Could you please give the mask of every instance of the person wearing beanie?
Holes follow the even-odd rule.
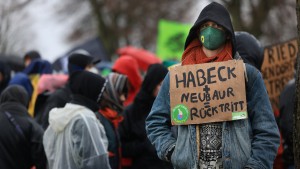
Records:
[[[81,70],[79,71],[85,70],[90,71],[94,73],[98,73],[96,68],[94,66],[101,61],[101,59],[97,57],[93,57],[86,51],[82,49],[78,50],[77,50],[70,54],[70,55],[68,58],[68,73],[71,74],[76,71]]]
[[[131,169],[155,169],[159,168],[166,169],[171,169],[172,165],[168,162],[163,161],[158,158],[156,151],[154,147],[148,139],[145,128],[145,121],[147,117],[150,112],[152,105],[157,95],[161,85],[161,83],[168,72],[168,69],[161,64],[151,64],[148,69],[141,87],[139,91],[132,104],[125,108],[123,112],[124,119],[121,123],[119,129],[122,147],[122,156],[129,158],[132,160]]]
[[[180,65],[174,71],[181,68],[184,73],[190,72],[203,65],[203,69],[197,69],[204,71],[207,64],[207,69],[214,68],[215,72],[202,78],[215,77],[212,82],[210,78],[206,84],[206,88],[199,87],[199,76],[198,78],[198,86],[180,86],[179,89],[190,91],[194,90],[198,95],[186,102],[194,102],[193,106],[197,106],[196,102],[200,105],[204,106],[184,108],[185,100],[182,104],[178,103],[177,108],[171,109],[170,98],[175,93],[170,88],[171,84],[170,79],[173,74],[169,74],[165,77],[158,95],[146,120],[146,129],[149,140],[155,147],[159,158],[163,160],[170,161],[175,169],[199,169],[212,168],[216,169],[225,168],[242,169],[246,168],[257,169],[272,169],[279,145],[280,141],[279,131],[274,116],[266,88],[261,73],[253,66],[249,64],[241,62],[241,58],[237,51],[236,40],[233,27],[229,13],[225,7],[218,3],[212,2],[201,11],[196,21],[190,30],[186,40]],[[218,89],[209,91],[204,89],[216,89],[210,82],[218,84],[225,82],[223,78],[218,77],[214,73],[219,69],[218,65],[223,64],[232,64],[234,60],[240,68],[239,70],[235,69],[235,72],[245,75],[240,85],[236,87],[244,91],[243,99],[246,106],[239,109],[235,108],[227,108],[226,113],[218,109],[223,104],[222,99],[208,98],[208,96],[213,96],[212,91],[225,91],[230,85],[218,85]],[[220,118],[221,115],[232,115],[237,112],[243,113],[242,118],[235,119],[231,118],[225,119]],[[172,123],[177,126],[177,138],[171,130]],[[197,99],[205,90],[206,97],[203,102],[202,99]],[[194,117],[200,121],[188,121],[191,123],[184,123]],[[235,84],[240,82],[233,78],[229,81]],[[215,108],[220,112],[207,112]],[[196,109],[197,116],[190,111]],[[227,101],[233,101],[231,96]],[[214,107],[209,104],[215,102]],[[191,80],[190,73],[188,79]],[[209,66],[214,64],[216,67]]]
[[[66,104],[64,108],[55,108],[50,111],[49,118],[49,125],[44,134],[43,142],[50,169],[82,169],[80,168],[88,169],[92,169],[96,168],[107,169],[111,168],[109,164],[107,146],[108,148],[108,142],[103,125],[96,118],[95,113],[99,108],[99,101],[101,100],[103,92],[106,86],[106,80],[99,75],[85,71],[78,71],[73,73],[70,77],[69,83],[72,94],[72,98],[70,102]]]

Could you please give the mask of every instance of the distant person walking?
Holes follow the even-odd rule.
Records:
[[[168,72],[168,69],[161,64],[151,64],[148,69],[140,90],[135,98],[133,103],[127,107],[123,113],[124,119],[121,123],[119,129],[121,139],[123,156],[132,159],[132,169],[171,169],[172,167],[171,163],[160,160],[157,155],[155,148],[151,143],[147,137],[145,126],[145,121],[147,117],[151,110],[152,105],[157,95],[161,85],[161,83]]]

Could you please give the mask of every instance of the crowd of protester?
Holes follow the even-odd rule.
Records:
[[[105,78],[95,65],[102,61],[83,50],[78,50],[68,55],[68,74],[54,72],[51,63],[44,58],[36,51],[29,51],[23,55],[25,69],[21,72],[12,73],[7,63],[0,62],[0,168],[15,169],[74,169],[78,168],[129,169],[210,168],[216,169],[241,167],[246,168],[272,168],[279,145],[279,132],[260,73],[261,66],[263,61],[263,49],[257,39],[248,32],[234,32],[228,12],[224,7],[216,3],[212,3],[203,9],[187,37],[181,65],[201,64],[209,62],[216,62],[234,59],[243,59],[246,64],[247,74],[247,95],[249,119],[244,121],[243,125],[251,127],[237,129],[237,122],[219,123],[213,123],[202,125],[172,126],[170,122],[169,73],[168,67],[158,60],[154,63],[144,64],[142,69],[136,58],[125,52],[119,54],[118,59],[114,61],[111,71]],[[281,95],[281,117],[278,123],[285,141],[286,149],[280,160],[284,161],[282,168],[293,168],[292,130],[290,126],[293,109],[289,94],[294,93],[290,91]],[[224,39],[214,48],[199,39],[199,35],[206,37],[209,29],[222,37],[224,32]],[[210,137],[213,129],[217,129],[216,136],[220,143],[217,151],[207,148],[203,137]],[[194,147],[196,129],[200,131],[200,147]],[[236,143],[229,147],[223,146],[228,139]],[[290,82],[287,90],[295,90],[294,82]],[[211,57],[208,55],[214,53],[216,49],[220,49],[216,56]],[[203,45],[204,50],[198,54],[196,50],[200,49]],[[196,149],[201,156],[197,158]],[[229,135],[225,140],[222,135]],[[258,103],[264,103],[263,108]]]

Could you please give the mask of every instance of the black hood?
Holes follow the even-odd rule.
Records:
[[[153,92],[156,87],[159,83],[163,81],[164,78],[168,72],[168,69],[161,64],[151,64],[148,68],[147,73],[143,81],[142,85],[141,90],[143,90],[150,95],[152,95]]]
[[[72,101],[70,102],[82,105],[87,107],[94,111],[96,109],[97,111],[98,107],[97,101],[101,98],[100,97],[104,90],[105,89],[106,81],[104,78],[99,75],[86,71],[76,71],[70,75],[69,82],[70,89],[73,95]]]
[[[250,64],[254,66],[259,70],[261,70],[262,62],[263,64],[264,56],[263,49],[259,41],[252,35],[246,32],[235,32],[236,40],[237,44],[236,48],[238,52],[244,61],[245,62]]]
[[[25,88],[19,85],[10,85],[3,91],[0,97],[0,104],[2,104],[8,102],[13,102],[21,104],[26,107],[28,107],[27,106],[29,102],[29,97]]]
[[[234,31],[231,20],[230,15],[226,8],[218,3],[214,2],[212,2],[203,9],[200,14],[198,18],[191,29],[190,30],[187,38],[185,44],[185,48],[183,49],[186,49],[189,44],[195,39],[198,38],[198,34],[197,31],[201,25],[207,21],[212,21],[225,28],[226,32],[230,34],[232,42],[232,52],[233,57],[236,51],[235,45],[236,43],[234,33]]]

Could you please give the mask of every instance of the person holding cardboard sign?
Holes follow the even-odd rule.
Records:
[[[236,42],[234,32],[229,13],[222,5],[214,2],[204,8],[190,31],[185,44],[185,50],[182,57],[182,65],[172,68],[165,78],[158,95],[146,120],[146,127],[148,138],[155,147],[158,155],[163,160],[170,161],[175,169],[202,169],[211,168],[216,169],[225,168],[232,168],[237,169],[246,168],[261,169],[272,168],[279,144],[279,132],[264,83],[260,72],[251,65],[242,63],[241,58],[236,50]],[[177,126],[177,133],[173,134],[171,130],[172,124]],[[239,97],[237,90],[245,92]],[[222,69],[226,64],[229,71]],[[230,74],[230,78],[223,79]],[[196,122],[193,118],[199,118]]]

